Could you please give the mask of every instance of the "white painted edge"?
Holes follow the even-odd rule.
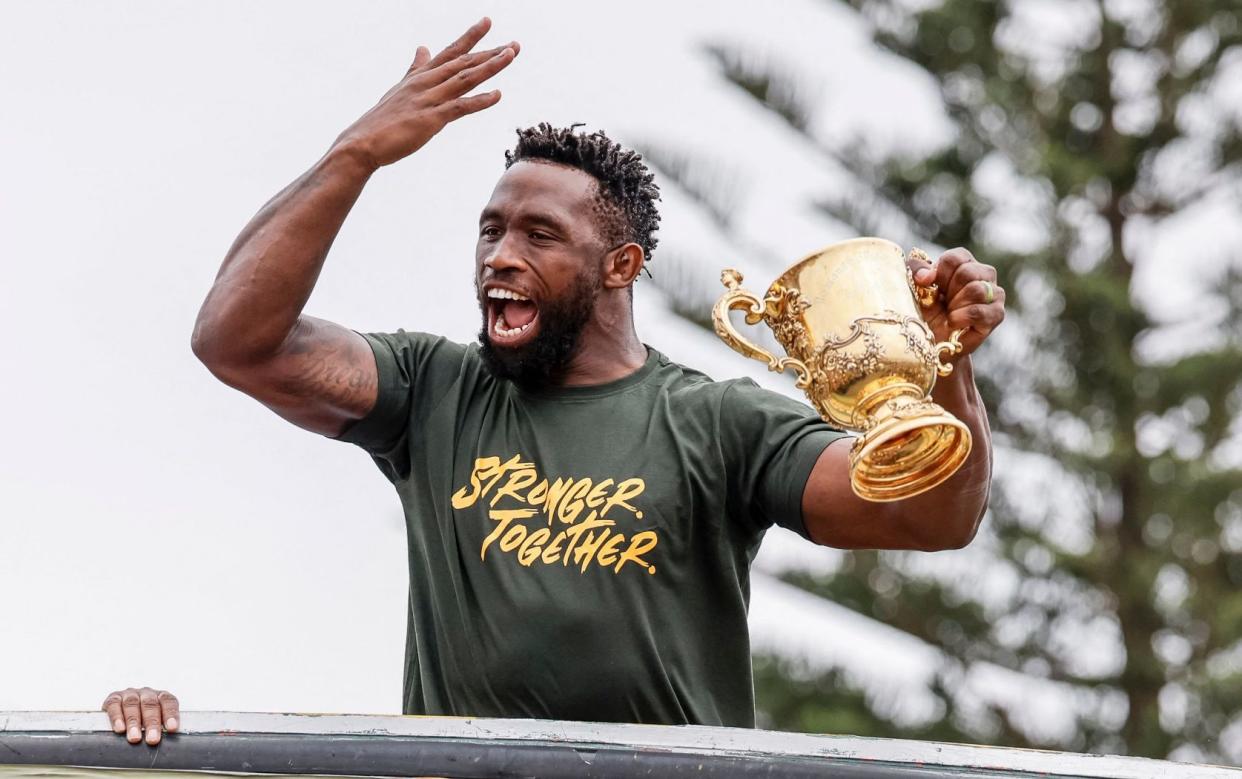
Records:
[[[530,720],[377,715],[184,711],[180,731],[187,734],[258,733],[318,736],[391,736],[492,741],[514,741],[609,745],[697,754],[734,755],[756,757],[818,757],[946,767],[1020,771],[1097,779],[1242,779],[1242,769],[1170,762],[1161,760],[904,740],[804,734],[704,726],[670,726]],[[103,712],[14,712],[0,712],[0,732],[112,732]]]

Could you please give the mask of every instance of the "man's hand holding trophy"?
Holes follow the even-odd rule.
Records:
[[[994,267],[979,261],[965,248],[957,248],[946,252],[934,263],[920,249],[913,249],[906,259],[914,282],[922,292],[931,291],[930,303],[922,306],[922,314],[937,341],[946,340],[954,329],[963,331],[961,338],[962,350],[958,356],[965,356],[975,351],[1005,317],[1005,292],[997,282],[997,272]]]
[[[1004,291],[997,283],[996,270],[960,248],[945,253],[934,263],[918,248],[906,255],[897,244],[878,238],[859,238],[836,243],[809,255],[783,272],[761,298],[739,286],[743,276],[732,268],[721,273],[727,290],[712,310],[716,334],[739,353],[766,362],[772,371],[795,370],[798,384],[825,421],[860,434],[850,453],[851,486],[858,496],[875,501],[901,500],[923,492],[948,479],[964,462],[972,447],[969,429],[930,398],[937,377],[952,373],[952,360],[973,352],[1004,318]],[[748,340],[732,325],[728,312],[743,309],[747,324],[766,323],[787,354],[780,358]]]

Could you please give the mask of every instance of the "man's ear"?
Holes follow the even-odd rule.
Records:
[[[645,255],[641,246],[631,242],[612,250],[606,254],[602,277],[603,287],[608,288],[625,288],[630,286],[640,273],[645,263]]]

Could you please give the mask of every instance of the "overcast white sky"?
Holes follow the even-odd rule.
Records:
[[[732,42],[775,55],[819,79],[827,130],[894,148],[927,147],[946,135],[930,80],[876,51],[852,14],[816,1],[673,3],[645,0],[610,6],[577,2],[9,2],[0,7],[0,403],[8,413],[0,448],[0,709],[94,708],[108,690],[133,683],[172,688],[191,709],[398,712],[406,585],[403,528],[394,491],[360,451],[298,430],[213,379],[188,350],[193,318],[231,240],[263,202],[300,173],[402,74],[419,43],[439,47],[484,13],[494,18],[494,40],[520,39],[523,54],[497,81],[506,96],[496,108],[451,126],[417,155],[375,176],[337,241],[307,312],[363,330],[426,329],[469,341],[479,326],[471,285],[474,225],[519,125],[582,122],[633,142],[657,140],[723,161],[743,174],[738,224],[790,259],[848,234],[809,211],[807,195],[833,185],[810,150],[788,143],[784,126],[732,95],[699,49],[706,42]],[[719,378],[747,374],[778,387],[758,363],[747,363],[716,340],[671,316],[659,294],[640,284],[637,327],[646,342]],[[759,585],[752,610],[756,642],[812,652],[798,636],[868,651],[852,622],[849,636],[790,622],[803,603],[777,585]],[[665,196],[662,248],[692,247],[762,277],[670,189]],[[786,555],[822,562],[833,554],[772,534]]]

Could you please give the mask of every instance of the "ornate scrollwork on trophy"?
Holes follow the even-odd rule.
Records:
[[[811,304],[803,298],[799,290],[785,288],[775,283],[764,301],[766,306],[765,319],[777,341],[784,347],[789,354],[801,354],[811,348],[811,341],[801,315]]]
[[[875,323],[890,323],[886,317],[860,317],[851,323],[849,334],[840,339],[827,339],[816,356],[815,367],[827,386],[844,386],[879,369],[882,350],[877,332],[871,325]],[[861,350],[857,347],[850,349],[860,338],[862,343]]]
[[[910,317],[903,317],[901,323],[901,331],[912,354],[916,355],[924,364],[933,369],[937,368],[939,364],[937,352],[931,347],[935,337],[930,329],[924,321]]]

